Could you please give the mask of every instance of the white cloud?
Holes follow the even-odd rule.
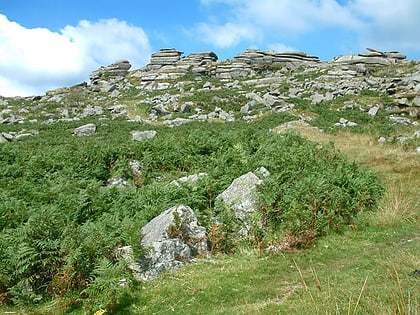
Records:
[[[114,19],[98,21],[94,23],[87,21],[82,21],[76,26],[66,26],[59,32],[53,32],[45,28],[38,28],[28,29],[14,22],[8,20],[6,16],[0,14],[0,95],[6,96],[43,94],[48,89],[71,85],[88,79],[89,73],[101,65],[107,65],[119,59],[127,59],[136,67],[146,64],[150,56],[151,50],[147,35],[141,28],[130,26],[125,22]]]
[[[420,0],[347,0],[343,1],[333,0],[209,0],[201,0],[201,5],[209,7],[213,4],[225,4],[230,11],[229,17],[218,25],[213,25],[207,29],[207,40],[216,39],[220,28],[228,24],[233,29],[242,25],[253,25],[254,33],[267,40],[287,42],[288,41],[295,41],[302,37],[323,32],[336,33],[340,30],[349,37],[343,40],[347,42],[351,41],[356,47],[376,45],[380,49],[411,49],[420,52],[420,42],[417,38],[420,27]],[[238,36],[236,40],[226,41],[226,45],[237,45],[239,41],[251,41],[253,36]],[[202,23],[197,27],[198,31],[203,28]]]
[[[381,49],[413,50],[419,52],[420,50],[420,42],[418,39],[418,31],[420,28],[420,21],[419,17],[420,11],[420,1],[416,0],[406,0],[402,1],[388,0],[357,0],[349,4],[348,8],[352,13],[360,18],[363,22],[363,27],[360,31],[360,37],[362,42],[365,46],[374,45]]]
[[[253,27],[249,25],[244,25],[232,23],[227,23],[223,25],[209,24],[205,23],[201,23],[196,26],[195,33],[200,40],[205,42],[210,43],[219,48],[224,48],[236,45],[243,40],[255,40],[258,36],[257,30]]]
[[[346,27],[356,26],[358,22],[348,11],[334,0],[321,0],[317,1],[309,0],[284,0],[280,1],[272,0],[252,0],[246,2],[241,6],[236,9],[238,18],[251,21],[274,32],[281,34],[290,33],[294,35],[325,27],[347,26]]]
[[[79,22],[78,26],[67,26],[61,31],[62,35],[80,48],[86,56],[98,63],[109,63],[123,58],[130,60],[134,67],[145,64],[149,60],[151,50],[146,33],[140,28],[128,25],[126,22],[115,19],[107,19],[94,23],[84,20]]]

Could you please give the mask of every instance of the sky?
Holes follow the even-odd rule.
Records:
[[[19,96],[42,95],[48,90],[73,85],[89,80],[89,73],[103,65],[107,65],[122,59],[128,59],[135,70],[149,63],[151,54],[163,48],[175,48],[187,54],[213,50],[221,60],[231,59],[237,54],[249,48],[279,51],[303,51],[327,62],[336,56],[362,52],[368,47],[376,48],[385,51],[400,51],[410,60],[420,60],[420,0],[177,0],[0,0],[0,96]]]

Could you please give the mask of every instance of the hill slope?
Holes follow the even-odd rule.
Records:
[[[105,309],[109,313],[163,313],[224,314],[320,313],[418,313],[419,225],[419,133],[420,67],[417,62],[403,61],[402,56],[378,51],[322,63],[315,57],[300,53],[281,54],[249,50],[228,61],[218,62],[215,53],[194,54],[183,58],[177,50],[163,50],[153,55],[149,66],[129,72],[129,62],[121,61],[93,72],[88,83],[48,92],[43,96],[28,98],[0,98],[1,244],[0,304],[14,303],[13,312],[24,309],[42,313],[89,312]],[[124,259],[117,258],[116,249],[130,245],[136,260],[144,260],[145,250],[141,245],[140,229],[163,211],[177,204],[189,205],[207,230],[212,257],[174,273],[164,273],[156,282],[138,283]],[[271,175],[258,188],[258,207],[245,222],[249,233],[245,237],[240,233],[243,222],[216,198],[237,178],[261,167],[266,168]],[[196,184],[179,188],[171,183],[182,177],[202,173],[207,176]],[[176,225],[171,234],[183,239]],[[131,285],[119,286],[124,277]]]

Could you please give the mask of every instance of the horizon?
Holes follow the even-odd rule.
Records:
[[[204,51],[214,51],[221,61],[230,59],[247,49],[273,50],[278,52],[301,51],[318,57],[322,61],[330,61],[335,57],[351,53],[356,54],[363,52],[369,47],[385,51],[398,51],[410,60],[418,61],[420,57],[420,41],[416,32],[420,27],[420,2],[413,0],[405,0],[395,3],[390,0],[280,0],[198,0],[178,3],[159,0],[144,4],[133,0],[121,0],[116,7],[114,1],[109,0],[84,2],[80,0],[64,1],[39,0],[35,5],[22,0],[3,0],[0,9],[0,96],[22,96],[41,95],[56,88],[70,86],[87,80],[92,71],[122,59],[130,60],[132,70],[140,68],[149,63],[151,54],[163,48],[174,48],[184,52],[183,56]]]

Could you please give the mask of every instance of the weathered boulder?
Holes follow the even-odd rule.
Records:
[[[398,116],[390,115],[389,118],[392,122],[396,124],[409,125],[411,122],[409,118]]]
[[[74,129],[73,134],[73,135],[78,136],[89,136],[95,134],[97,128],[95,124],[91,123],[89,124],[87,124]]]
[[[236,219],[245,220],[248,215],[258,210],[260,206],[260,203],[257,194],[257,187],[263,182],[262,178],[269,176],[269,172],[264,168],[261,168],[254,172],[249,172],[235,179],[228,188],[215,198],[221,200],[229,208],[234,212]],[[260,173],[260,177],[256,175]]]
[[[367,52],[360,53],[356,55],[351,54],[343,56],[334,57],[333,62],[347,64],[360,64],[373,65],[384,66],[394,64],[400,61],[405,59],[407,57],[395,51],[388,52],[384,52],[377,49],[371,48],[367,48]]]
[[[113,187],[122,188],[128,185],[128,180],[126,177],[122,176],[116,176],[109,179],[108,179],[107,183],[107,187]]]
[[[175,127],[188,123],[192,122],[193,121],[192,119],[184,118],[176,117],[178,118],[172,119],[168,119],[163,121],[163,124],[167,126],[172,128]]]
[[[98,80],[107,80],[111,78],[121,78],[127,75],[128,71],[131,67],[131,65],[128,60],[119,60],[121,61],[116,61],[116,62],[107,66],[102,66],[98,69],[94,71],[90,74],[90,80],[92,84],[96,84]]]
[[[196,256],[204,256],[209,254],[208,239],[206,229],[200,225],[193,211],[190,207],[183,205],[179,205],[171,208],[165,211],[151,221],[141,229],[141,246],[148,250],[144,259],[139,265],[139,271],[136,275],[139,279],[146,280],[151,280],[155,278],[162,272],[166,270],[175,270],[180,268],[190,261]]]
[[[368,112],[368,114],[372,116],[376,116],[379,112],[380,108],[379,106],[374,106],[370,108]]]
[[[0,134],[0,143],[4,143],[9,142],[6,137],[3,136],[3,134]]]
[[[28,130],[24,129],[20,131],[16,131],[4,132],[0,133],[0,143],[11,142],[19,140],[25,137],[38,135],[40,133],[36,130],[32,130],[26,131]]]
[[[346,127],[353,127],[357,126],[357,123],[350,121],[349,120],[344,118],[340,118],[338,123],[335,124],[335,126]]]
[[[195,174],[183,177],[180,178],[171,182],[171,184],[172,184],[180,188],[181,188],[184,186],[189,186],[195,183],[202,178],[206,177],[209,175],[206,173],[199,173]]]
[[[285,65],[283,66],[294,68],[296,65],[309,62],[319,62],[319,58],[315,56],[311,56],[303,52],[285,52],[281,53],[273,51],[264,51],[256,49],[248,49],[234,57],[234,61],[237,62],[247,64],[257,69],[265,65],[278,65],[276,66]]]
[[[179,60],[179,65],[183,65],[184,64],[197,67],[206,65],[211,64],[218,61],[218,56],[213,52],[201,52],[199,53],[194,53],[187,56]]]
[[[141,141],[155,137],[157,133],[155,130],[149,130],[145,131],[133,131],[131,132],[132,136],[132,139],[135,141]]]
[[[254,71],[250,65],[248,64],[237,61],[238,62],[230,62],[222,64],[218,64],[215,70],[215,76],[220,79],[227,80],[233,80],[237,79],[244,78],[254,75]]]
[[[173,48],[165,48],[163,49],[162,49],[158,52],[152,54],[149,66],[149,68],[154,70],[162,68],[164,66],[168,65],[172,65],[179,61],[181,56],[184,53]]]

